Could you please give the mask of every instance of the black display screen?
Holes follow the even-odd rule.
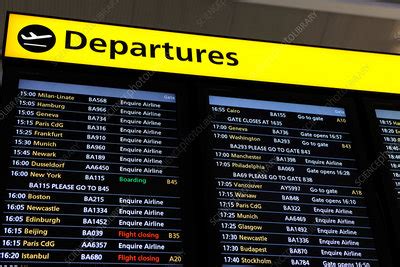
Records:
[[[355,182],[359,174],[358,165],[352,145],[349,122],[344,108],[216,96],[209,96],[210,111],[215,114],[211,128],[213,166],[210,172],[216,189],[215,194],[216,213],[211,220],[217,228],[218,258],[219,266],[241,265],[248,266],[378,266],[377,254],[363,191]]]
[[[386,151],[391,174],[393,180],[395,184],[395,188],[397,200],[400,201],[400,142],[400,111],[381,109],[376,109],[375,112],[376,117],[378,120],[378,124],[380,132],[381,140]]]
[[[122,264],[142,266],[155,265],[182,266],[183,260],[181,178],[176,157],[173,152],[178,144],[176,96],[172,93],[144,91],[30,80],[19,80],[12,137],[9,150],[10,158],[7,177],[2,178],[5,184],[4,203],[2,203],[0,263],[5,264],[20,264],[24,266],[62,266],[94,264],[105,266],[118,266]]]

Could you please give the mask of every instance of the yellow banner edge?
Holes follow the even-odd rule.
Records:
[[[98,66],[125,69],[148,71],[153,71],[178,74],[203,76],[207,77],[236,79],[250,81],[280,83],[284,84],[323,87],[337,89],[345,89],[376,92],[400,94],[400,79],[397,79],[396,66],[398,70],[400,66],[400,56],[395,54],[351,50],[291,44],[278,43],[256,40],[252,40],[200,34],[171,31],[159,29],[155,29],[127,26],[77,20],[32,15],[12,12],[8,12],[5,33],[3,58],[14,58],[27,59],[51,62],[52,60],[19,56],[9,52],[10,32],[11,29],[10,22],[12,16],[27,16],[33,18],[43,18],[60,21],[69,22],[75,22],[108,27],[115,27],[129,29],[137,29],[150,32],[163,32],[194,37],[208,38],[214,40],[240,41],[249,44],[266,44],[278,46],[283,50],[298,49],[310,49],[316,52],[321,50],[333,52],[343,55],[350,53],[357,58],[366,57],[374,57],[379,64],[375,65],[371,64],[358,65],[353,77],[340,77],[340,75],[334,74],[335,78],[333,82],[329,80],[320,79],[317,82],[312,75],[307,75],[298,81],[291,81],[287,78],[283,79],[277,76],[265,76],[264,78],[260,75],[255,78],[247,75],[241,75],[235,72],[232,74],[213,75],[199,71],[190,72],[186,71],[176,71],[169,69],[166,70],[156,66],[160,64],[156,64],[152,68],[128,67],[117,67],[109,65],[99,64],[93,64],[82,62],[76,62],[63,58],[53,62],[76,64],[91,66]],[[370,83],[367,85],[359,85],[360,81],[364,80],[368,76]],[[344,78],[348,79],[347,84],[337,82],[339,78]],[[386,84],[388,76],[391,83]],[[384,62],[395,61],[388,65]],[[282,77],[288,72],[280,73]],[[380,72],[376,73],[375,69],[380,69]],[[384,71],[389,75],[383,76]]]

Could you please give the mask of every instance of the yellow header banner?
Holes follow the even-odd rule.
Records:
[[[381,92],[400,93],[400,56],[385,54],[342,50],[226,38],[119,26],[17,14],[9,14],[8,26],[6,33],[5,57],[90,65],[194,75],[268,82]]]

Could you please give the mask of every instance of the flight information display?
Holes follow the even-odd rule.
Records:
[[[354,183],[359,173],[353,150],[348,122],[344,108],[288,103],[216,96],[209,96],[210,111],[215,114],[212,126],[213,176],[216,189],[216,215],[210,219],[218,229],[219,266],[329,266],[333,267],[346,266],[378,266],[377,254],[362,189]]]
[[[390,165],[390,171],[392,175],[393,180],[395,184],[395,189],[397,193],[397,198],[400,202],[400,111],[377,109],[376,108],[375,112],[378,122],[383,144],[386,150],[388,158],[388,162]]]
[[[48,266],[93,265],[116,266],[125,265],[150,266],[154,265],[183,266],[183,252],[181,178],[174,150],[178,144],[176,97],[173,93],[155,92],[28,80],[20,80],[16,102],[13,134],[9,150],[11,157],[5,182],[4,202],[2,206],[0,264],[19,264],[23,266]]]

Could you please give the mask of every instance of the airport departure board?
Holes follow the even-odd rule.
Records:
[[[89,266],[96,265],[109,266],[132,265],[143,266],[154,265],[183,266],[183,250],[181,180],[177,160],[173,152],[178,143],[176,95],[172,93],[144,91],[28,80],[20,80],[16,102],[13,136],[10,142],[10,158],[7,177],[3,177],[5,184],[4,202],[2,206],[0,264],[19,264],[23,266],[69,266],[74,265]]]
[[[378,266],[377,254],[362,189],[354,183],[359,173],[352,146],[351,137],[345,109],[341,108],[216,96],[209,96],[210,111],[215,115],[211,127],[212,135],[213,167],[211,171],[216,189],[216,215],[210,220],[218,229],[219,266],[357,266]]]
[[[395,184],[395,188],[397,195],[397,200],[400,200],[400,111],[377,109],[376,108],[375,113],[377,118],[380,131],[381,138],[384,147],[387,153],[388,161],[390,168],[390,173],[392,174],[392,178]]]

